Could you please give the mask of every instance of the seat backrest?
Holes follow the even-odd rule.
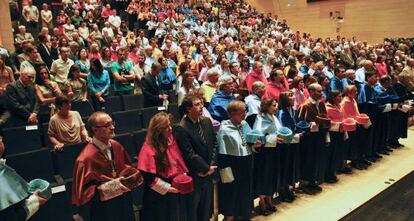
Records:
[[[53,149],[54,147],[49,138],[48,133],[48,129],[49,123],[43,123],[41,126],[41,130],[42,142],[43,146],[48,148]]]
[[[135,148],[137,152],[137,156],[138,155],[145,141],[146,136],[147,132],[147,130],[146,129],[142,129],[144,130],[137,131],[136,130],[133,134],[136,148]]]
[[[50,220],[69,221],[73,221],[72,212],[71,196],[70,192],[66,191],[61,191],[63,192],[58,192],[53,194],[46,204],[42,205],[41,209],[30,218],[30,221],[41,221]]]
[[[6,154],[12,154],[21,153],[33,150],[36,150],[42,147],[40,131],[39,127],[34,130],[27,130],[27,126],[17,127],[3,129],[3,133],[4,143],[6,147]]]
[[[53,152],[54,160],[54,164],[58,174],[61,175],[64,179],[68,179],[72,177],[74,164],[78,156],[82,150],[86,145],[86,142],[81,142],[83,143],[65,145],[62,151],[55,151]]]
[[[176,103],[178,102],[178,98],[175,90],[169,90],[168,93],[169,98],[168,96],[168,98],[170,103]]]
[[[137,156],[137,148],[135,144],[134,143],[134,138],[131,133],[123,133],[125,134],[120,134],[116,135],[113,139],[119,142],[129,154],[131,158],[131,159],[135,159]]]
[[[177,103],[173,104],[169,104],[168,108],[168,112],[174,116],[174,123],[176,123],[180,122],[181,119],[180,118],[179,108]]]
[[[50,182],[55,182],[54,173],[55,175],[51,154],[49,149],[45,148],[40,149],[31,151],[7,156],[7,164],[11,167],[28,182],[33,179],[40,178],[46,180]]]
[[[150,120],[151,120],[152,116],[153,116],[159,112],[164,110],[159,110],[159,107],[147,107],[149,108],[144,108],[141,110],[142,116],[143,127],[146,128],[148,128]]]
[[[124,110],[131,110],[142,109],[144,105],[144,97],[141,93],[141,95],[122,95],[122,98]]]
[[[80,113],[81,117],[86,117],[91,115],[94,111],[93,107],[92,106],[89,102],[89,101],[84,102],[80,101],[75,101],[77,102],[72,102],[72,110],[78,111]]]
[[[123,111],[123,107],[121,97],[119,96],[110,96],[106,98],[105,99],[105,105],[103,109],[105,112],[110,114],[111,113],[119,111]]]
[[[124,133],[131,132],[142,129],[142,121],[141,114],[139,110],[128,110],[130,111],[125,111],[115,112],[110,115],[112,115],[112,119],[116,122],[115,131],[117,134],[120,133]]]

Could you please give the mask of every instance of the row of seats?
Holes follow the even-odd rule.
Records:
[[[7,154],[14,154],[37,150],[42,147],[53,149],[53,146],[47,134],[49,123],[44,123],[37,126],[37,128],[32,128],[25,126],[9,128],[3,129],[3,134],[4,142],[7,148]],[[149,126],[149,122],[152,116],[160,111],[164,111],[164,109],[159,107],[149,107],[140,109],[121,111],[113,112],[111,115],[114,121],[116,122],[115,133],[118,134],[130,133],[134,131],[138,131]],[[167,111],[173,115],[176,123],[180,117],[180,116],[177,104],[170,104]],[[90,135],[92,134],[87,122],[88,115],[82,117],[87,126]]]

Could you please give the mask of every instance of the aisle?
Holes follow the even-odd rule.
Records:
[[[253,217],[253,221],[335,221],[342,218],[393,184],[400,179],[414,170],[414,127],[411,127],[408,132],[408,139],[399,140],[406,147],[395,150],[389,156],[385,156],[378,162],[374,164],[367,170],[354,170],[354,173],[350,175],[338,175],[339,182],[335,184],[322,184],[324,190],[319,194],[312,196],[301,194],[292,204],[282,203],[277,205],[278,212],[266,217],[262,216]]]

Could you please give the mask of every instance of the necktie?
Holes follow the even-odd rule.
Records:
[[[206,139],[205,139],[203,130],[200,122],[196,123],[198,124],[198,133],[200,136],[204,144],[206,144]]]

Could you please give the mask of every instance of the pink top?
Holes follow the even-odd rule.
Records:
[[[332,121],[338,122],[342,122],[344,118],[343,113],[338,107],[329,103],[326,103],[327,117]]]
[[[285,87],[287,86],[282,84],[269,83],[266,88],[265,95],[264,93],[264,98],[268,98],[272,97],[273,98],[277,101],[279,100],[280,93],[289,90],[289,87]]]
[[[388,75],[387,68],[386,64],[384,62],[382,63],[375,63],[375,66],[377,70],[377,73],[378,77],[381,77],[385,75]]]
[[[252,92],[252,87],[254,82],[259,81],[263,82],[266,86],[268,83],[268,82],[266,78],[262,73],[258,73],[254,71],[253,71],[249,73],[246,78],[246,82],[247,88],[250,93]]]

